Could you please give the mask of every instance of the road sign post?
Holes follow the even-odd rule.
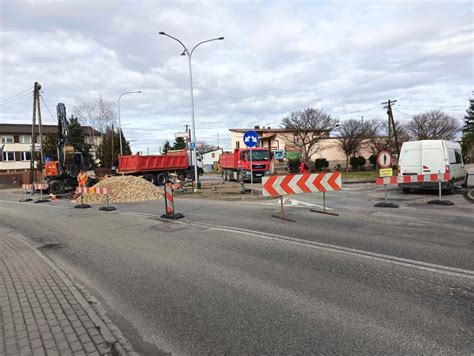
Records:
[[[377,164],[379,168],[379,178],[388,177],[392,177],[393,173],[392,164],[393,162],[391,154],[389,151],[384,150],[379,153],[376,160]],[[374,207],[399,208],[398,204],[393,203],[388,201],[387,184],[384,184],[384,201],[376,204],[375,203]]]
[[[251,178],[250,176],[251,184],[251,193],[253,196],[253,169],[252,152],[252,148],[257,146],[258,142],[258,136],[257,132],[250,130],[245,132],[243,138],[245,145],[249,148],[250,158],[250,172]]]

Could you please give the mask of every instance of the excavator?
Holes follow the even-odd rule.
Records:
[[[74,147],[70,144],[69,133],[69,124],[66,115],[66,106],[62,103],[58,103],[57,108],[58,131],[57,152],[58,161],[45,162],[43,175],[47,182],[49,187],[49,193],[54,195],[63,193],[67,190],[74,189],[78,185],[77,176],[81,170],[87,171],[88,177],[86,186],[92,186],[97,183],[94,172],[91,169],[91,164],[85,160],[82,152],[76,152]]]

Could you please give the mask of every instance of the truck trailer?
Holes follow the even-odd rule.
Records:
[[[268,149],[264,148],[252,148],[251,152],[252,160],[250,156],[250,148],[245,148],[243,149],[236,149],[232,152],[226,152],[220,155],[218,163],[223,175],[224,180],[229,181],[231,180],[249,182],[251,176],[250,161],[252,161],[253,180],[259,182],[263,176],[271,174],[270,167],[270,153]]]
[[[167,181],[170,174],[176,174],[179,179],[183,181],[187,178],[194,179],[194,167],[191,156],[191,152],[186,150],[170,151],[164,155],[142,155],[138,154],[132,155],[119,156],[119,164],[117,173],[139,176],[143,174],[143,178],[156,185],[162,185]],[[199,154],[197,156],[198,174],[202,175],[203,171],[202,166],[202,160]]]

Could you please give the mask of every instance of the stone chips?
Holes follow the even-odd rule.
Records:
[[[133,176],[115,176],[113,177],[105,178],[95,185],[94,187],[108,187],[110,190],[109,203],[127,203],[163,199],[163,189],[156,186],[142,178]],[[105,202],[105,195],[91,194],[86,193],[84,196],[84,203],[95,204],[93,203],[102,204]],[[80,202],[80,196],[76,198],[76,202]]]

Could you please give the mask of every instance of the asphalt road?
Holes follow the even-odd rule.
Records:
[[[116,323],[140,354],[155,354],[169,352],[180,354],[303,354],[403,353],[446,354],[474,352],[474,207],[459,194],[449,197],[457,205],[445,207],[427,205],[426,201],[437,197],[417,194],[403,195],[397,191],[390,191],[389,197],[401,205],[399,209],[375,209],[372,205],[381,199],[381,190],[367,185],[349,185],[345,191],[328,194],[327,205],[340,216],[330,216],[310,212],[308,208],[317,208],[322,202],[320,195],[303,195],[285,202],[287,215],[298,221],[294,223],[271,218],[278,210],[277,201],[229,202],[194,199],[177,199],[175,208],[186,216],[175,223],[157,218],[163,213],[163,201],[123,205],[113,213],[73,209],[69,202],[39,204],[17,203],[19,195],[0,193],[0,225],[25,235],[40,246],[50,258],[72,274],[100,300],[110,318]]]

